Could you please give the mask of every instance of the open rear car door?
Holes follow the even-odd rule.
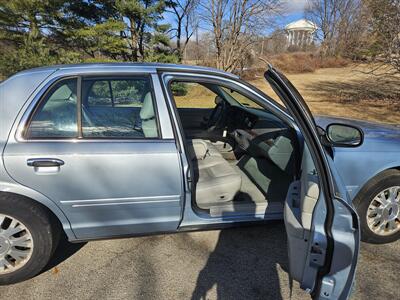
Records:
[[[284,103],[294,119],[304,138],[304,147],[301,174],[291,186],[286,199],[284,215],[288,243],[289,271],[292,278],[300,283],[301,287],[310,293],[314,299],[346,299],[350,296],[354,279],[359,250],[360,234],[358,216],[353,208],[331,158],[327,153],[321,141],[321,131],[317,127],[310,111],[299,93],[283,75],[270,66],[264,76]]]

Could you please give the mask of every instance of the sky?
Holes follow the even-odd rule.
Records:
[[[304,9],[306,4],[308,0],[283,0],[285,3],[285,10],[283,15],[276,20],[277,22],[278,27],[283,28],[288,24],[294,21],[304,18]],[[164,22],[166,23],[173,22],[174,18],[174,16],[170,13],[165,13],[164,16]],[[200,31],[200,34],[205,31],[208,31],[203,28],[200,28],[199,33]],[[267,34],[271,33],[274,29],[270,28],[272,29],[266,31],[265,33]]]
[[[288,24],[294,21],[304,18],[304,9],[307,2],[307,0],[286,0],[285,2],[286,8],[286,12],[284,16],[278,20],[278,24],[283,27]]]

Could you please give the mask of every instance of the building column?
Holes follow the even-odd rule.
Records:
[[[300,47],[303,47],[304,45],[304,35],[305,31],[303,29],[301,32],[301,40]]]
[[[296,31],[293,31],[293,41],[292,45],[296,46],[297,42],[297,36]]]

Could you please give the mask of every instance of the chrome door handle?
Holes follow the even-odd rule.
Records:
[[[33,158],[27,160],[27,165],[31,167],[58,167],[64,165],[64,161],[59,159],[51,158]]]

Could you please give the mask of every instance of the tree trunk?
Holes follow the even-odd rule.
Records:
[[[132,58],[133,61],[138,61],[138,38],[137,33],[134,26],[135,25],[133,17],[132,19],[129,19],[130,23],[131,44]]]
[[[181,43],[182,25],[182,20],[179,16],[178,18],[177,23],[177,35],[176,33],[177,42],[176,40],[177,45],[178,59],[180,63],[182,60],[182,50]]]

